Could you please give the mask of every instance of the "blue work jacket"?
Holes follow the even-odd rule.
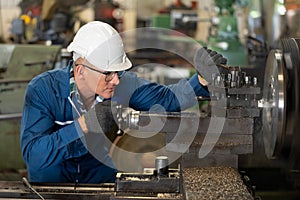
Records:
[[[21,146],[22,154],[28,170],[29,178],[31,182],[66,182],[90,183],[113,182],[115,181],[116,168],[106,166],[92,156],[87,149],[81,139],[84,135],[79,126],[77,119],[79,116],[73,115],[70,99],[70,67],[72,67],[72,60],[68,66],[62,69],[56,69],[45,72],[32,79],[28,86],[26,91],[22,117],[21,130]],[[141,110],[145,111],[156,108],[163,108],[167,111],[179,111],[188,108],[196,103],[195,95],[209,95],[206,89],[199,84],[196,74],[188,80],[182,80],[175,84],[169,86],[159,85],[138,77],[132,72],[128,72],[120,79],[120,83],[116,88],[113,100],[119,103],[137,110]]]

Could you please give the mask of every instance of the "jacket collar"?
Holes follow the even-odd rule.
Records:
[[[60,72],[55,73],[54,82],[54,91],[56,96],[62,98],[68,98],[68,97],[70,94],[70,70],[72,66],[73,62],[73,60],[70,60],[68,64],[68,66],[58,70]]]

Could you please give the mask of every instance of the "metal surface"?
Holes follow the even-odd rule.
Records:
[[[175,140],[177,128],[179,123],[183,123],[180,119],[180,115],[172,115],[172,121],[165,120],[169,116],[153,114],[142,112],[137,120],[141,122],[147,122],[147,130],[142,131],[132,129],[116,141],[116,146],[119,148],[112,150],[112,155],[117,167],[122,166],[124,170],[128,172],[142,172],[144,167],[154,167],[153,164],[156,156],[162,155],[173,154],[170,163],[174,162],[174,157],[182,156],[184,165],[187,166],[220,166],[218,165],[237,167],[237,156],[241,154],[248,154],[253,152],[253,128],[254,122],[253,117],[248,115],[245,117],[239,114],[235,115],[231,118],[226,118],[222,132],[211,152],[205,158],[199,159],[199,151],[201,147],[213,145],[211,142],[204,142],[210,121],[210,117],[203,117],[199,118],[199,123],[194,126],[199,127],[194,138],[187,137],[179,137],[177,134],[177,139]],[[183,154],[176,152],[181,144],[190,144],[186,152]],[[161,118],[158,125],[157,123],[149,124],[149,119],[157,116],[156,120]],[[161,132],[152,132],[151,127],[155,127],[152,130],[161,126],[162,123],[164,125]],[[193,114],[188,117],[188,113],[185,113],[186,121],[191,121],[195,117]],[[217,137],[213,132],[210,137]],[[124,156],[123,151],[129,152]],[[187,132],[181,136],[185,136],[189,134]],[[125,170],[124,166],[127,166]]]
[[[25,173],[25,165],[21,155],[20,144],[20,128],[24,96],[28,82],[35,76],[43,72],[56,67],[61,47],[59,46],[31,45],[16,45],[0,44],[0,128],[1,126],[0,135],[1,144],[0,149],[0,158],[2,161],[0,164],[0,180],[19,180]],[[29,66],[26,64],[35,64]]]
[[[168,164],[169,166],[168,157],[166,156],[158,156],[157,158],[156,156],[155,163],[155,168],[157,172],[157,175],[160,176],[165,177],[169,176],[169,171]]]
[[[240,67],[234,66],[227,66],[221,75],[213,74],[212,77],[213,83],[209,87],[211,95],[209,99],[200,97],[196,99],[200,101],[208,101],[208,107],[206,112],[197,113],[195,110],[179,112],[149,112],[129,111],[123,119],[125,124],[127,133],[116,141],[116,148],[110,152],[118,168],[126,166],[126,168],[120,168],[126,172],[142,172],[144,167],[149,166],[149,162],[153,162],[156,156],[172,154],[170,157],[170,163],[178,162],[177,158],[181,158],[180,162],[184,167],[207,166],[225,166],[238,167],[238,155],[253,153],[253,135],[254,118],[259,117],[260,113],[257,96],[262,92],[258,86],[256,77],[252,77],[243,72]],[[220,104],[220,102],[226,98],[227,103]],[[215,123],[220,120],[224,123]],[[204,152],[207,156],[202,156]],[[124,152],[127,152],[125,157]]]
[[[286,73],[284,73],[283,59],[281,50],[272,50],[268,57],[266,70],[265,75],[263,93],[263,115],[262,113],[263,121],[263,130],[264,134],[263,137],[265,148],[266,157],[270,158],[275,157],[276,153],[282,144],[283,140],[282,136],[285,130],[286,110],[286,100],[287,100],[285,87],[286,81]]]
[[[55,183],[41,183],[37,184],[31,183],[30,186],[41,196],[45,199],[57,199],[74,200],[78,199],[83,200],[87,199],[89,200],[93,199],[110,200],[112,195],[114,191],[114,184],[81,184]],[[8,182],[4,181],[0,181],[0,199],[42,199],[35,193],[33,193],[31,189],[20,181],[12,181]]]
[[[32,183],[21,181],[10,182],[0,181],[0,199],[61,199],[72,200],[83,199],[120,200],[120,199],[127,200],[174,200],[178,199],[182,200],[227,199],[242,199],[249,200],[254,199],[253,189],[247,185],[241,174],[235,168],[227,167],[195,167],[183,169],[169,169],[169,177],[159,177],[152,173],[146,173],[142,174],[138,173],[118,173],[116,184],[82,184],[60,183]]]
[[[263,111],[263,136],[266,155],[269,158],[273,158],[293,160],[291,154],[299,154],[299,150],[294,143],[299,136],[297,129],[299,125],[299,120],[300,110],[299,106],[300,100],[299,75],[300,68],[299,39],[290,38],[290,39],[281,39],[278,49],[271,50],[268,57],[265,75],[264,88],[262,103]]]
[[[169,169],[168,172],[168,176],[162,177],[163,176],[158,176],[157,171],[154,170],[153,173],[146,174],[144,173],[118,173],[117,178],[115,185],[115,189],[117,193],[116,196],[122,195],[131,196],[135,193],[140,193],[141,196],[155,196],[159,193],[177,193],[177,194],[181,192],[180,185],[181,180],[180,173],[179,169]]]
[[[0,52],[1,52],[0,57],[0,72],[2,72],[6,70],[8,65],[10,61],[11,55],[12,57],[12,52],[14,51],[15,45],[5,45],[0,48],[1,49]]]

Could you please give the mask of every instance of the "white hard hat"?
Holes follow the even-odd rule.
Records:
[[[74,38],[72,42],[66,49],[70,52],[74,52],[84,58],[93,65],[102,70],[107,71],[120,71],[128,69],[132,66],[132,64],[125,54],[123,42],[119,34],[113,27],[106,23],[98,21],[94,21],[86,24],[79,29]]]

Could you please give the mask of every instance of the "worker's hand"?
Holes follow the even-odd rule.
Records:
[[[208,47],[204,47],[197,50],[197,51],[194,57],[194,64],[198,73],[198,77],[199,81],[202,85],[206,85],[211,84],[212,80],[212,74],[223,73],[223,71],[219,71],[224,69],[222,68],[217,67],[221,65],[226,65],[227,61],[227,59],[217,52],[207,48]]]
[[[81,117],[79,120],[80,125],[84,133],[89,134],[93,133],[100,134],[105,134],[108,138],[113,140],[116,136],[115,135],[118,130],[118,127],[115,121],[114,117],[116,113],[116,107],[111,101],[107,100],[108,101],[101,102],[97,104]],[[81,122],[84,121],[84,123]]]
[[[112,101],[105,101],[97,104],[86,113],[79,118],[78,121],[82,129],[85,133],[82,141],[86,148],[96,159],[105,164],[109,166],[113,167],[113,165],[110,158],[108,158],[109,149],[111,148],[114,141],[117,136],[118,127],[114,119],[114,115],[116,110],[116,106],[112,105]],[[84,123],[83,127],[80,123]]]

